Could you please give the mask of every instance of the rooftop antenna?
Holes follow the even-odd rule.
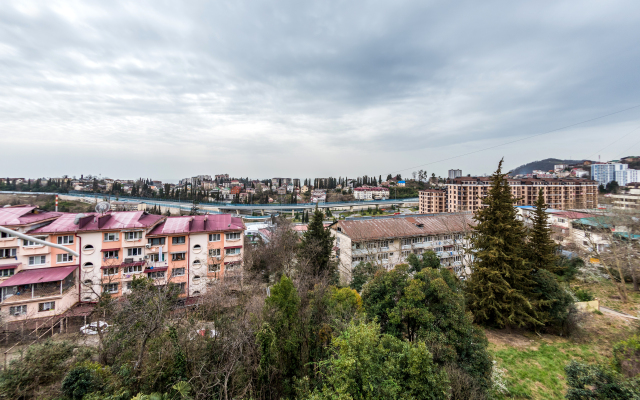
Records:
[[[103,201],[96,204],[95,209],[96,212],[101,214],[102,215],[108,211],[110,210],[111,206],[109,202],[108,202]]]

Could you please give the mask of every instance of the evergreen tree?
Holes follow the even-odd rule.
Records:
[[[547,207],[542,194],[542,189],[540,189],[535,205],[535,212],[533,222],[533,227],[529,233],[528,250],[528,257],[534,270],[546,269],[554,273],[557,268],[556,244],[551,237],[551,230],[548,224],[546,211]]]
[[[467,294],[468,308],[474,315],[476,323],[495,324],[509,329],[513,326],[539,325],[535,310],[536,306],[531,297],[533,283],[530,266],[524,256],[526,231],[523,223],[516,218],[515,201],[511,193],[506,176],[501,170],[503,161],[501,159],[497,171],[493,174],[488,196],[483,199],[484,207],[477,211],[474,218],[477,222],[475,229],[476,235],[471,238],[471,246],[474,250],[474,260],[471,267],[472,273],[467,285]]]
[[[334,243],[334,239],[329,230],[324,228],[323,219],[323,214],[316,205],[315,212],[306,232],[303,236],[300,249],[302,258],[307,261],[310,269],[310,273],[316,276],[327,274],[333,281],[337,281],[336,273],[337,269],[335,264],[331,258],[331,254]]]

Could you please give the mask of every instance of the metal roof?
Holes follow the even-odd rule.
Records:
[[[79,267],[77,264],[72,266],[45,268],[24,270],[14,275],[0,284],[0,287],[7,287],[31,284],[50,282],[60,281],[64,279],[75,270]]]

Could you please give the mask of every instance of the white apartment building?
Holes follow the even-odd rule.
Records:
[[[452,169],[448,171],[448,178],[450,179],[454,179],[462,176],[462,171],[459,169]]]
[[[629,170],[627,164],[619,163],[604,163],[600,164],[591,164],[591,173],[592,179],[597,181],[600,184],[605,185],[615,180],[620,186],[625,186],[630,183],[639,181],[640,176],[638,174],[639,170]]]
[[[350,282],[353,268],[361,262],[377,263],[389,269],[398,264],[406,262],[406,258],[412,253],[419,256],[427,250],[432,250],[440,257],[442,265],[450,269],[459,276],[464,276],[470,272],[467,267],[468,258],[465,262],[464,250],[468,245],[467,236],[471,233],[474,223],[471,213],[456,213],[456,214],[396,216],[357,218],[338,221],[330,226],[331,232],[335,239],[335,256],[339,263],[340,280],[344,283]]]
[[[357,188],[353,189],[354,196],[356,200],[383,200],[389,198],[389,188],[379,187],[362,186]]]

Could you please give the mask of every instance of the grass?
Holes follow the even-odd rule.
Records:
[[[503,398],[527,399],[563,399],[566,388],[564,368],[572,359],[587,362],[598,362],[603,359],[589,344],[578,345],[570,342],[550,343],[543,342],[537,348],[521,349],[512,347],[499,349],[492,346],[491,351],[499,366],[507,371],[506,376],[506,382],[510,394]]]

